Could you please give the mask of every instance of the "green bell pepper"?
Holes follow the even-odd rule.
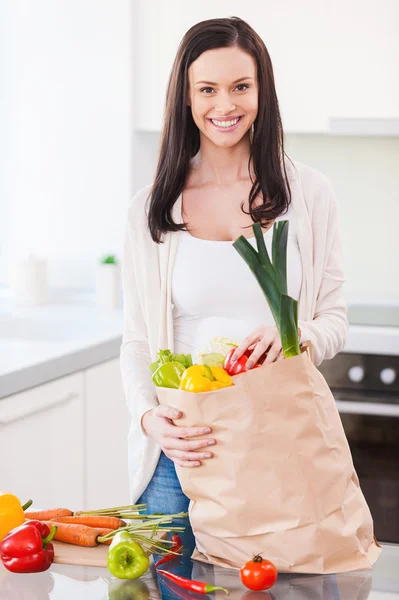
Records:
[[[139,543],[133,540],[132,536],[126,531],[121,531],[115,535],[111,544],[108,549],[107,562],[108,569],[116,578],[123,579],[136,579],[142,575],[148,570],[149,564],[149,558]]]
[[[163,387],[179,389],[181,378],[186,368],[179,362],[175,361],[161,364],[158,368],[152,375],[152,379],[156,386]]]
[[[108,600],[150,600],[151,594],[148,585],[141,579],[137,580],[113,581],[108,588]]]

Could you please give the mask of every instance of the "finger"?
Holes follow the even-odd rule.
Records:
[[[210,427],[183,427],[171,424],[166,423],[165,428],[163,432],[165,436],[177,438],[189,438],[211,434],[212,430]]]
[[[258,328],[252,332],[242,340],[238,346],[237,346],[232,358],[233,361],[238,360],[242,356],[249,346],[259,341],[260,337],[260,328]]]
[[[181,467],[186,467],[190,468],[197,467],[201,466],[202,463],[199,461],[183,461],[179,459],[174,459],[174,463]]]
[[[268,349],[274,342],[276,338],[275,337],[275,333],[271,331],[269,334],[264,336],[260,342],[256,345],[255,349],[251,354],[247,363],[247,368],[251,368],[257,363],[260,358]]]
[[[158,405],[154,412],[155,415],[158,416],[167,418],[171,419],[175,419],[181,417],[181,411],[172,407],[165,405]]]
[[[164,451],[165,455],[169,458],[177,465],[184,467],[196,467],[201,466],[201,462],[198,458],[195,460],[186,460],[182,458],[173,456],[169,451]]]
[[[169,458],[178,458],[179,460],[192,461],[196,461],[203,460],[212,458],[213,454],[209,452],[201,452],[197,451],[187,452],[174,449],[170,449],[168,452]]]
[[[201,449],[206,447],[215,445],[215,440],[207,439],[195,441],[196,440],[187,440],[178,438],[170,437],[164,437],[161,442],[161,445],[168,450],[177,450],[187,452],[194,450]]]
[[[277,340],[272,346],[268,352],[268,354],[265,360],[265,363],[271,363],[275,361],[279,354],[282,348],[281,340]]]
[[[277,362],[284,359],[285,358],[284,355],[283,351],[281,350],[277,358],[276,362]]]
[[[267,350],[270,345],[270,343],[266,344],[261,344],[259,343],[251,354],[246,364],[246,367],[250,369],[251,368],[257,363],[259,359]]]

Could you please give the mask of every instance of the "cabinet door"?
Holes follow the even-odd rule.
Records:
[[[329,117],[342,117],[346,119],[399,119],[399,78],[394,74],[398,72],[399,56],[398,32],[399,14],[399,3],[395,0],[382,0],[378,2],[358,0],[354,2],[339,1],[339,7],[335,2],[329,4],[327,15],[329,22],[327,31],[329,37],[326,49],[328,76]]]
[[[93,509],[117,506],[129,504],[129,491],[127,445],[127,439],[130,423],[130,416],[125,401],[118,358],[95,366],[85,371],[86,421],[86,467],[85,494],[87,509]]]
[[[303,17],[303,7],[294,2],[269,2],[244,5],[236,0],[219,0],[216,15],[214,3],[209,0],[194,5],[187,12],[185,0],[175,0],[171,3],[162,3],[157,0],[150,0],[140,5],[137,35],[138,71],[140,96],[138,106],[137,129],[153,131],[161,129],[168,77],[180,42],[186,31],[197,22],[223,15],[238,15],[252,26],[262,38],[271,56],[284,129],[295,132],[306,131],[320,132],[326,130],[328,121],[328,93],[324,80],[328,76],[323,51],[327,42],[325,32],[314,26],[313,21]],[[312,14],[319,12],[316,6]]]
[[[323,3],[316,0],[303,0],[299,3],[292,0],[285,2],[267,2],[263,4],[264,18],[256,19],[251,17],[249,21],[265,42],[272,60],[278,97],[285,131],[289,133],[321,133],[330,131],[330,118],[373,120],[399,118],[399,80],[391,74],[396,73],[399,60],[399,46],[397,42],[397,25],[399,17],[399,4],[394,0],[383,0],[379,3],[357,0],[351,3],[341,0],[330,3]]]
[[[379,4],[357,0],[351,3],[341,0],[329,4],[313,0],[253,3],[244,4],[237,0],[219,0],[215,14],[215,3],[210,0],[194,3],[187,12],[185,0],[176,0],[166,3],[155,0],[140,3],[137,22],[136,50],[138,58],[139,99],[136,125],[138,129],[158,131],[162,125],[167,82],[180,41],[189,28],[200,21],[226,15],[238,15],[252,26],[265,43],[271,57],[284,130],[288,133],[328,133],[331,118],[399,119],[399,78],[394,76],[399,59],[396,25],[399,17],[399,3],[394,0],[382,0]]]
[[[2,399],[0,401],[0,489],[15,493],[24,504],[30,497],[33,501],[32,509],[37,508],[65,507],[75,511],[83,506],[84,461],[83,456],[83,373],[77,373]]]

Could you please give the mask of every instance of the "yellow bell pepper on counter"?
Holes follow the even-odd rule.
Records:
[[[234,385],[233,381],[229,374],[222,368],[217,366],[199,365],[194,365],[187,368],[183,373],[180,384],[180,389],[185,391],[194,392],[204,392],[211,391]]]
[[[24,511],[32,504],[32,500],[30,500],[22,507],[18,498],[14,495],[8,492],[0,492],[0,541],[14,528],[24,523],[25,519]]]

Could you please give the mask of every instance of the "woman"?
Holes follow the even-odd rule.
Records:
[[[281,341],[267,304],[256,280],[231,243],[242,234],[253,243],[252,224],[260,220],[270,252],[273,222],[283,219],[289,220],[287,271],[289,294],[299,300],[299,341],[312,340],[315,365],[332,357],[344,347],[348,326],[342,287],[344,281],[336,202],[330,181],[315,169],[285,158],[283,134],[270,57],[262,40],[246,22],[235,17],[209,20],[196,24],[184,36],[175,59],[167,92],[165,119],[158,164],[154,183],[138,192],[129,206],[125,239],[123,273],[125,319],[120,361],[123,383],[132,420],[129,438],[129,454],[132,502],[146,502],[149,512],[175,513],[188,510],[189,501],[182,491],[175,472],[175,464],[189,468],[201,467],[203,461],[212,459],[212,445],[217,443],[210,429],[179,427],[171,422],[179,417],[172,408],[159,406],[149,367],[159,348],[193,354],[200,345],[215,336],[226,336],[240,342],[236,352],[237,359],[249,346],[253,365],[266,349],[267,363],[282,359]],[[195,542],[188,528],[185,541],[191,551]],[[195,436],[210,436],[198,441]]]

